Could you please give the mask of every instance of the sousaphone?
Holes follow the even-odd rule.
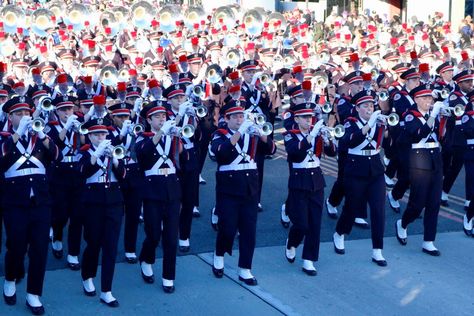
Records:
[[[46,37],[48,34],[47,30],[54,27],[52,16],[53,18],[54,14],[51,10],[45,8],[41,8],[34,11],[31,16],[31,30],[36,34],[41,37]]]
[[[151,22],[155,16],[157,11],[153,5],[147,1],[142,0],[137,2],[132,5],[130,12],[132,24],[137,28],[145,29],[149,29],[151,26]]]
[[[14,5],[6,5],[0,12],[0,17],[3,22],[4,32],[11,34],[16,34],[18,27],[24,27],[26,19],[25,13],[20,6]]]
[[[205,12],[203,8],[199,6],[191,6],[193,7],[189,7],[185,13],[184,20],[184,22],[188,30],[193,30],[195,24],[199,24],[200,26],[201,21],[205,21],[206,20],[206,16]]]
[[[165,33],[169,33],[174,31],[176,28],[176,21],[182,20],[181,19],[181,15],[180,11],[178,7],[174,5],[165,5],[158,13],[158,20],[160,23],[160,30]]]
[[[243,24],[245,25],[245,29],[246,33],[250,36],[255,36],[261,33],[263,28],[264,20],[264,18],[259,9],[250,9],[244,14],[243,19]]]
[[[230,6],[222,6],[218,8],[217,8],[212,18],[212,25],[216,28],[220,29],[221,27],[225,25],[229,31],[231,29],[235,26],[236,21],[234,12]]]

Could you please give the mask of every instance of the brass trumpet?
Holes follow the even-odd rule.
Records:
[[[342,124],[338,124],[337,126],[331,127],[323,126],[321,130],[321,135],[325,135],[330,139],[338,139],[344,136],[345,132],[345,128]]]
[[[52,103],[52,99],[46,96],[44,96],[39,99],[38,104],[42,111],[47,112],[54,110],[54,107]]]
[[[182,127],[173,126],[169,131],[169,132],[167,135],[180,137],[185,138],[190,138],[194,135],[195,131],[195,127],[194,126],[190,124],[187,124]]]
[[[453,107],[447,106],[442,108],[443,112],[440,114],[443,116],[448,116],[446,117],[453,116],[459,117],[465,114],[465,106],[462,105],[462,104],[458,104]]]
[[[197,98],[201,99],[205,97],[205,93],[204,88],[200,85],[195,85],[192,90],[193,96],[195,96]]]
[[[130,124],[128,133],[132,136],[137,136],[145,130],[145,128],[142,124],[136,123],[138,124],[131,125]]]
[[[328,114],[332,112],[333,108],[332,104],[328,102],[327,102],[322,105],[321,110],[323,113]]]
[[[246,133],[253,135],[262,136],[266,136],[270,135],[273,131],[273,126],[270,122],[266,122],[262,124],[255,123],[254,125],[250,126]]]
[[[251,121],[256,124],[260,126],[263,126],[266,122],[266,116],[263,114],[246,112],[246,119]]]
[[[202,118],[206,116],[208,112],[207,107],[203,105],[201,105],[196,108],[196,115],[198,118]]]
[[[393,112],[388,115],[381,115],[378,117],[382,120],[385,120],[388,126],[395,126],[399,124],[400,119],[398,114],[394,112]]]
[[[31,127],[30,125],[31,131],[36,133],[40,132],[44,130],[46,124],[44,120],[40,118],[37,118],[31,121]]]
[[[387,101],[389,99],[389,95],[387,91],[382,91],[378,93],[378,99],[381,101]]]
[[[107,147],[105,151],[105,155],[111,157],[118,159],[122,159],[125,157],[126,149],[125,147],[121,145],[116,145],[118,146],[111,146]]]

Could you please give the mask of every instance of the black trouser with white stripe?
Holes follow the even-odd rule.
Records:
[[[239,260],[238,267],[246,269],[251,269],[256,240],[257,204],[258,206],[258,194],[246,196],[235,196],[227,194],[219,193],[216,203],[216,210],[219,217],[218,227],[219,227],[216,240],[216,256],[224,256],[225,253],[232,255],[232,248],[236,232],[239,231]]]
[[[306,260],[317,261],[319,257],[319,255],[321,220],[324,196],[324,189],[313,192],[300,190],[290,189],[287,202],[288,208],[287,214],[289,217],[292,223],[288,236],[288,247],[298,247],[304,239],[304,244],[302,258]]]
[[[160,241],[162,235],[163,261],[163,269],[162,278],[169,280],[174,280],[175,278],[177,245],[180,207],[180,200],[163,201],[144,199],[143,203],[144,211],[144,223],[146,236],[144,240],[139,258],[140,262],[151,264],[155,264],[155,255],[156,249]]]
[[[102,205],[84,203],[84,238],[87,244],[83,254],[83,258],[81,275],[83,280],[96,277],[100,251],[102,250],[101,279],[101,291],[106,292],[111,291],[117,253],[117,248],[124,211],[122,204]]]
[[[24,276],[24,256],[28,251],[29,264],[28,268],[27,291],[28,293],[41,296],[42,294],[47,257],[49,238],[49,232],[51,221],[51,209],[47,206],[37,206],[33,197],[29,207],[5,206],[3,213],[6,235],[6,246],[7,250],[5,256],[5,280],[10,281],[21,280]]]
[[[366,209],[368,203],[370,208],[371,235],[372,241],[372,245],[374,249],[383,249],[383,241],[385,221],[385,183],[383,174],[379,175],[366,177],[348,176],[344,177],[344,186],[346,194],[345,199],[345,203],[351,207],[344,207],[336,226],[336,232],[341,235],[350,233],[356,217],[357,217],[356,210]]]

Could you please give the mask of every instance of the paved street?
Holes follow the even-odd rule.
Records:
[[[215,163],[208,159],[203,176],[208,183],[201,186],[200,202],[201,218],[193,220],[191,243],[191,252],[178,258],[176,293],[172,295],[165,295],[159,286],[160,282],[151,286],[144,284],[139,275],[139,267],[124,263],[123,243],[121,238],[113,292],[122,305],[114,314],[141,314],[148,315],[161,313],[211,315],[225,313],[229,315],[270,315],[274,314],[329,315],[341,314],[350,315],[407,315],[432,314],[436,309],[436,314],[459,315],[472,309],[474,301],[469,294],[472,288],[465,276],[471,274],[469,268],[474,258],[471,245],[474,241],[462,234],[462,221],[464,198],[464,170],[460,175],[451,193],[449,207],[442,207],[439,219],[437,245],[442,253],[441,258],[431,258],[421,252],[422,219],[409,226],[409,246],[400,247],[394,237],[394,221],[400,217],[386,205],[386,245],[384,254],[389,264],[388,268],[380,268],[371,263],[370,231],[354,227],[346,245],[346,256],[337,256],[332,249],[332,237],[336,221],[329,218],[324,210],[321,237],[323,242],[320,259],[316,266],[320,275],[314,278],[305,276],[301,271],[301,262],[297,261],[292,266],[283,258],[283,246],[287,237],[287,230],[282,227],[279,221],[279,210],[286,197],[288,173],[281,136],[277,136],[279,150],[272,160],[266,160],[264,190],[262,201],[264,211],[258,215],[257,244],[253,271],[261,285],[254,289],[246,289],[236,279],[236,255],[232,258],[226,257],[226,278],[217,281],[213,276],[209,264],[215,241],[215,234],[210,225],[210,214],[214,201],[214,181]],[[48,313],[59,315],[64,314],[63,307],[70,306],[70,314],[110,314],[111,310],[98,303],[98,298],[86,298],[82,293],[79,272],[67,271],[65,259],[58,260],[49,255],[43,301]],[[23,303],[25,282],[18,285],[19,305],[12,308],[0,303],[0,315],[27,314]],[[337,171],[335,158],[322,158],[322,167],[327,180],[326,195],[328,195]],[[162,261],[156,261],[155,274],[160,275]],[[140,225],[138,252],[144,236],[143,229]],[[3,275],[4,251],[3,247],[0,263],[0,270]],[[402,203],[402,211],[406,204],[406,197]],[[101,285],[98,278],[95,286]]]

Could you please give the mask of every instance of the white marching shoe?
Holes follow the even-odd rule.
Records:
[[[378,265],[379,266],[383,266],[381,267],[387,266],[387,263],[385,259],[382,254],[382,249],[373,249],[372,254],[372,261]]]
[[[345,253],[344,240],[344,234],[340,235],[336,232],[333,235],[333,239],[334,249],[337,254],[343,254]]]

